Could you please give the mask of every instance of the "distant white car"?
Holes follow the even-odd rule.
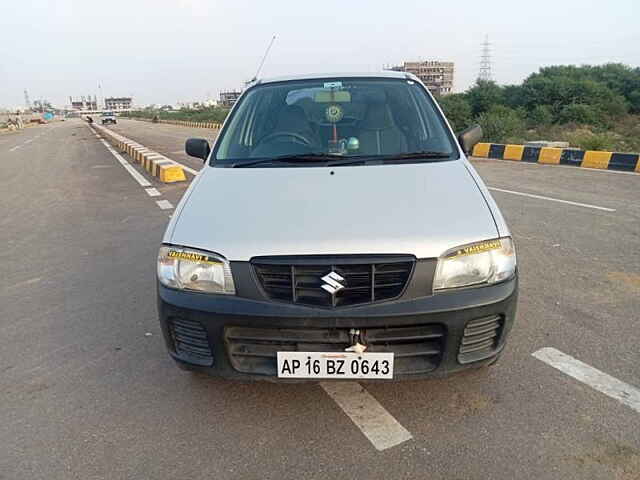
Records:
[[[101,116],[101,123],[102,125],[109,124],[115,124],[117,123],[115,114],[112,112],[103,112]]]

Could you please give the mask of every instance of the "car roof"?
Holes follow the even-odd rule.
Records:
[[[375,72],[349,72],[345,73],[335,72],[323,73],[303,74],[282,76],[258,79],[252,85],[299,80],[310,80],[328,78],[390,78],[405,79],[409,78],[413,80],[419,80],[414,75],[407,72],[385,71],[379,71]]]

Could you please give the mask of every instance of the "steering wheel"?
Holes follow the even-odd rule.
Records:
[[[293,132],[282,131],[272,133],[262,138],[258,143],[259,144],[266,142],[272,141],[278,138],[286,138],[293,139],[297,143],[310,147],[315,143],[309,139],[301,134]]]

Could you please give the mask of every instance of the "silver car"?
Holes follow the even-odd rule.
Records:
[[[500,356],[515,317],[518,286],[515,249],[507,225],[485,185],[465,156],[482,135],[479,127],[471,127],[456,138],[432,95],[414,75],[386,71],[379,74],[331,74],[259,80],[248,87],[233,108],[212,147],[204,139],[188,139],[186,153],[205,160],[205,166],[191,184],[168,225],[158,257],[158,294],[159,316],[169,353],[182,368],[241,379],[404,379],[440,375],[491,364]]]

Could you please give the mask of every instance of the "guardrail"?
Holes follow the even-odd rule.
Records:
[[[201,128],[206,128],[219,130],[223,124],[214,122],[201,122],[189,121],[175,120],[159,119],[155,122],[151,119],[138,117],[124,117],[131,119],[141,121],[145,121],[154,123],[168,124],[190,127]]]
[[[570,148],[561,148],[506,144],[479,143],[473,149],[472,156],[477,157],[547,164],[554,164],[575,166],[589,168],[636,172],[640,172],[640,153],[622,153],[618,152],[585,150]]]

